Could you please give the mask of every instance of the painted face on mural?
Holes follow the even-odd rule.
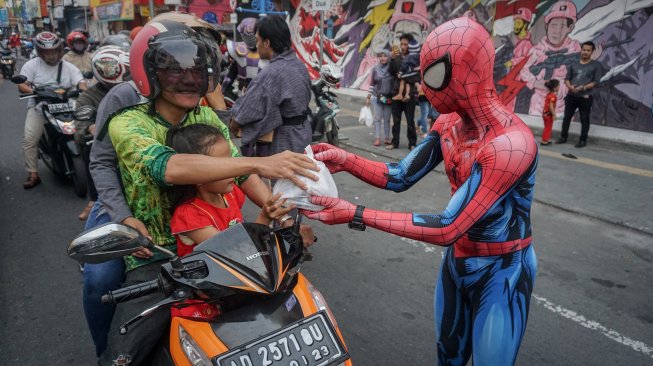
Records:
[[[515,35],[520,35],[526,28],[526,24],[523,19],[515,18],[513,22],[513,30]]]
[[[546,36],[549,43],[554,46],[560,46],[565,40],[568,35],[574,29],[574,24],[570,20],[566,18],[559,17],[557,18],[553,18],[546,26]]]
[[[400,42],[400,36],[405,33],[412,35],[414,40],[416,40],[421,45],[426,36],[426,32],[425,32],[420,24],[416,22],[412,21],[405,20],[401,20],[396,23],[393,30],[395,44]]]

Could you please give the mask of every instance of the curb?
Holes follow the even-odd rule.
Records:
[[[615,138],[608,138],[597,136],[593,136],[590,134],[588,141],[591,145],[609,148],[612,147],[632,152],[653,154],[653,145],[647,145]],[[336,90],[335,92],[340,99],[351,102],[363,104],[366,103],[366,98],[362,96],[354,95],[350,93],[346,93]],[[527,123],[524,121],[531,130],[536,136],[541,136],[544,127]],[[580,134],[574,131],[569,131],[569,140],[572,141],[579,138]],[[553,132],[556,133],[560,132],[559,128],[554,127]],[[602,126],[594,126],[597,127],[604,127]]]
[[[625,222],[611,220],[582,210],[567,207],[554,203],[534,198],[533,201],[540,204],[567,212],[569,213],[581,215],[588,218],[624,228],[630,230],[632,230],[647,236],[653,237],[653,231],[648,229],[634,226]],[[378,150],[374,150],[365,145],[358,144],[349,139],[350,140],[341,141],[341,145],[347,146],[379,156],[389,159],[397,160],[395,159],[397,158],[385,153],[385,149],[381,152]],[[446,175],[444,172],[433,170],[432,173]]]

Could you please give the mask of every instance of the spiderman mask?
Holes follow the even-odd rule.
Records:
[[[467,18],[458,18],[443,24],[435,29],[427,38],[422,47],[419,64],[424,65],[422,69],[422,77],[425,86],[424,93],[435,109],[444,114],[461,111],[478,106],[479,100],[494,92],[492,69],[494,62],[494,48],[491,37],[481,25]]]

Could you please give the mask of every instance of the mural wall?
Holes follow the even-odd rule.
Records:
[[[592,123],[653,133],[653,43],[650,36],[653,32],[653,0],[578,0],[572,1],[538,0],[379,0],[371,1],[333,0],[331,9],[324,14],[324,62],[337,65],[343,69],[343,86],[364,89],[368,88],[371,69],[376,63],[376,53],[381,49],[390,49],[402,33],[410,33],[419,41],[423,40],[433,28],[447,19],[463,16],[473,17],[493,35],[497,54],[494,70],[495,83],[503,101],[517,112],[540,115],[545,94],[544,81],[553,78],[564,80],[568,63],[579,59],[580,43],[591,40],[598,46],[593,57],[603,66],[604,74],[600,86],[595,92],[595,101],[592,110]],[[315,78],[319,63],[320,23],[319,15],[311,9],[311,0],[291,0],[287,9],[290,14],[289,20],[295,48]],[[564,107],[563,98],[567,91],[564,86],[560,88],[558,109],[561,115]]]

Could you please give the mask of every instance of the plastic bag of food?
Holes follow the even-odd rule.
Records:
[[[281,179],[277,180],[273,188],[273,194],[281,192],[283,198],[287,198],[287,204],[294,204],[298,208],[313,211],[321,211],[323,207],[310,203],[309,196],[319,196],[338,197],[337,187],[333,179],[331,174],[323,162],[313,159],[313,152],[310,145],[305,148],[306,155],[312,159],[316,163],[320,170],[319,172],[311,172],[318,176],[318,181],[314,181],[306,177],[299,177],[301,181],[307,185],[307,190],[304,190],[297,186],[290,179]]]

